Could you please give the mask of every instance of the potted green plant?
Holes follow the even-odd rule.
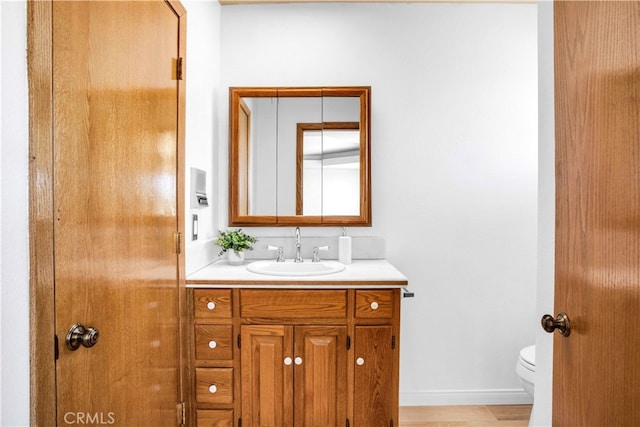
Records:
[[[244,263],[244,250],[253,250],[253,244],[257,242],[257,239],[245,233],[240,229],[236,230],[219,231],[218,237],[214,243],[222,248],[218,255],[222,256],[226,252],[228,252],[228,261],[230,265],[240,265]]]

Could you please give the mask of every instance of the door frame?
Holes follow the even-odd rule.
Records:
[[[30,425],[46,425],[57,418],[55,344],[54,252],[53,135],[53,90],[52,35],[53,1],[27,0],[27,58],[29,105],[29,250],[30,276],[29,281],[30,351]],[[184,234],[185,222],[185,165],[185,121],[186,85],[184,78],[177,81],[178,92],[177,167],[176,191],[177,197],[177,225],[179,233]],[[177,278],[178,285],[180,330],[178,334],[180,395],[183,401],[188,385],[186,348],[179,345],[187,331],[185,262],[184,243],[180,242]],[[164,0],[177,16],[179,24],[179,56],[184,58],[186,53],[186,10],[180,2],[175,0]]]

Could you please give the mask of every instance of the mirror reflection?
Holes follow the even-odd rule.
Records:
[[[359,215],[360,169],[360,135],[358,122],[298,124],[296,210],[296,215]]]
[[[370,225],[369,111],[369,87],[350,88],[230,88],[230,225]]]

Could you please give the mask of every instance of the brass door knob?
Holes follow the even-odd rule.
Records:
[[[546,332],[553,333],[557,329],[560,333],[562,335],[566,337],[570,335],[570,331],[571,331],[569,318],[566,313],[562,313],[564,312],[558,314],[555,320],[552,315],[546,314],[542,317],[541,322],[543,328]]]

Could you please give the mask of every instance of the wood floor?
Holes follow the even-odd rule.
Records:
[[[498,405],[496,406],[428,406],[400,407],[399,416],[399,427],[523,427],[527,427],[532,405]]]

